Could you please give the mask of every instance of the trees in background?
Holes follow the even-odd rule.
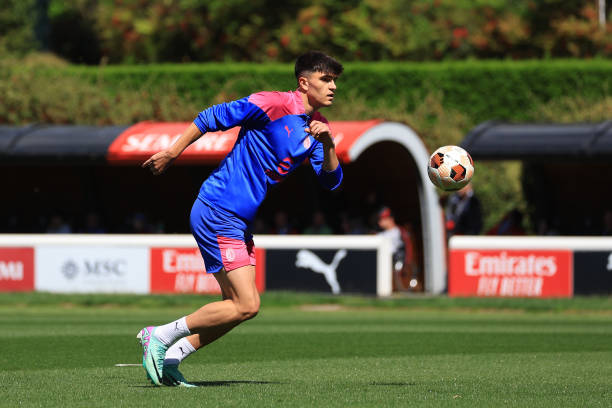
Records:
[[[0,11],[0,50],[26,52],[43,46],[74,62],[94,64],[99,62],[126,63],[199,61],[290,61],[305,49],[318,48],[334,54],[344,61],[401,60],[432,60],[478,58],[608,57],[612,56],[612,24],[600,25],[596,0],[413,0],[230,0],[63,0],[6,0],[9,6]],[[610,20],[611,8],[608,3],[606,21]]]

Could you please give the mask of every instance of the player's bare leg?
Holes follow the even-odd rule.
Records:
[[[239,324],[256,316],[259,310],[260,302],[259,294],[255,284],[255,266],[249,265],[227,272],[223,270],[214,274],[222,290],[223,296],[223,301],[209,303],[186,317],[187,326],[193,334],[187,338],[196,350],[212,342],[225,334]]]
[[[258,313],[260,302],[259,295],[255,283],[255,266],[248,265],[228,272],[222,270],[214,274],[223,292],[223,300],[216,302],[209,303],[191,314],[161,327],[149,327],[142,330],[139,336],[143,345],[143,365],[150,379],[157,385],[161,384],[190,386],[177,368],[182,358],[175,359],[165,354],[174,354],[178,350],[188,349],[187,355],[208,344],[225,334],[238,324],[254,317]],[[170,364],[165,373],[166,358]],[[167,350],[172,344],[173,350]],[[154,344],[153,349],[149,343]]]

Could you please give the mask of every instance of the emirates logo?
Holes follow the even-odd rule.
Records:
[[[226,248],[226,259],[231,262],[235,260],[235,253],[233,249],[232,248],[228,248],[227,250]]]

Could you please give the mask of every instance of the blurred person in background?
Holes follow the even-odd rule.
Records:
[[[554,225],[558,224],[558,220],[556,216],[552,222],[545,218],[537,220],[536,225],[536,231],[537,235],[548,236],[554,236],[559,235],[559,231]]]
[[[310,225],[304,229],[303,233],[310,235],[329,235],[333,233],[332,229],[327,223],[325,216],[323,212],[317,209],[312,216],[312,220]]]
[[[482,215],[482,210],[480,202],[473,189],[471,183],[454,193],[449,197],[445,206],[445,215],[447,239],[454,235],[475,235],[480,234],[483,226]]]
[[[270,231],[267,224],[264,219],[258,217],[256,218],[255,218],[252,224],[252,233],[257,235],[258,234],[266,234],[270,233]]]
[[[395,217],[389,207],[384,206],[378,213],[378,225],[382,231],[377,234],[388,237],[392,245],[392,258],[393,262],[392,269],[393,282],[395,290],[419,290],[421,284],[418,275],[419,270],[415,258],[415,252],[414,241],[412,233],[412,227],[408,224],[398,225]]]
[[[269,188],[282,180],[308,158],[322,187],[333,190],[340,185],[343,175],[336,153],[332,133],[327,121],[317,110],[332,105],[336,90],[336,80],[343,70],[342,65],[331,57],[315,50],[297,57],[294,71],[297,82],[297,90],[288,92],[260,92],[232,102],[219,104],[202,111],[184,133],[167,149],[157,153],[142,164],[155,175],[162,174],[184,150],[206,132],[224,130],[237,126],[241,128],[233,149],[203,184],[191,211],[190,226],[201,252],[208,273],[213,273],[222,291],[222,300],[207,304],[194,312],[164,325],[144,327],[138,334],[143,350],[143,365],[148,377],[155,385],[190,386],[178,369],[179,363],[190,354],[221,337],[239,324],[256,316],[259,310],[260,300],[255,281],[255,257],[250,225]]]
[[[505,214],[503,218],[495,225],[486,232],[486,235],[526,235],[526,231],[523,227],[523,213],[519,209],[515,208]]]
[[[348,212],[342,212],[339,217],[340,217],[340,233],[348,235],[354,235],[367,234],[367,230],[362,220],[358,217],[351,217]]]
[[[94,211],[91,211],[86,214],[82,233],[93,234],[101,234],[106,233],[106,229],[102,226],[100,214]]]
[[[46,230],[47,233],[67,234],[72,232],[72,228],[68,222],[64,218],[61,214],[56,213],[51,216],[48,224]]]
[[[383,207],[378,213],[378,225],[382,231],[377,234],[388,237],[392,244],[393,260],[395,265],[399,261],[403,261],[403,254],[404,245],[400,228],[397,224],[389,207]]]
[[[296,234],[297,230],[293,227],[289,221],[288,214],[284,211],[280,210],[274,214],[273,225],[271,232],[273,234],[283,235],[292,234]]]
[[[145,214],[141,212],[136,212],[129,217],[127,221],[127,226],[128,228],[127,233],[140,234],[148,234],[152,232],[152,227],[148,222],[147,218]]]

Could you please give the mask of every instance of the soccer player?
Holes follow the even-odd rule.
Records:
[[[269,187],[281,181],[307,158],[322,186],[331,190],[336,189],[342,181],[343,173],[336,154],[332,133],[327,121],[317,110],[332,105],[336,90],[336,80],[343,70],[342,65],[332,57],[317,51],[310,51],[297,58],[295,65],[297,90],[290,92],[260,92],[238,100],[213,106],[201,112],[172,146],[151,156],[142,166],[156,175],[162,174],[182,152],[205,132],[223,130],[236,126],[241,127],[235,146],[212,174],[204,181],[191,211],[190,222],[191,229],[203,257],[207,273],[213,273],[222,290],[222,300],[207,304],[190,314],[164,325],[144,327],[138,335],[143,348],[143,365],[151,381],[156,385],[190,386],[178,369],[178,365],[185,357],[222,336],[239,324],[256,316],[260,306],[260,299],[255,283],[255,267],[254,246],[249,226]]]

